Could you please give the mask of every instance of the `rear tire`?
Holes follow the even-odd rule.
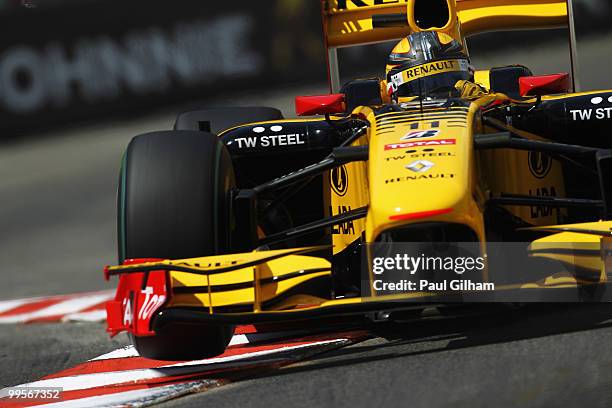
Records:
[[[209,133],[188,131],[165,131],[144,134],[136,137],[131,141],[124,156],[120,178],[118,200],[118,226],[119,262],[132,258],[153,258],[176,259],[220,254],[230,251],[232,231],[230,191],[235,187],[234,172],[229,154],[217,137]],[[228,325],[201,326],[197,325],[175,324],[150,337],[133,337],[133,342],[140,355],[149,358],[164,360],[185,360],[209,357],[222,353],[232,337],[234,328]]]

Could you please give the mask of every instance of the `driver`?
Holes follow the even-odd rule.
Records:
[[[386,67],[388,92],[392,99],[397,102],[400,98],[429,97],[445,97],[460,96],[462,90],[455,86],[462,80],[461,87],[467,82],[473,82],[473,69],[470,64],[469,58],[461,43],[446,34],[433,31],[425,31],[412,33],[397,44],[391,53]]]

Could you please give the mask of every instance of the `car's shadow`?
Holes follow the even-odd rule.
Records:
[[[265,374],[267,376],[275,376],[334,367],[426,354],[492,344],[509,342],[574,332],[602,329],[612,327],[612,303],[600,303],[596,304],[533,304],[490,314],[405,323],[377,323],[368,327],[374,338],[379,337],[381,341],[371,341],[352,347],[343,348],[311,357],[306,364],[291,366]],[[428,347],[406,347],[399,346],[420,343]]]

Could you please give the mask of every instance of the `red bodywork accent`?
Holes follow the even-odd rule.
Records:
[[[345,111],[345,94],[330,94],[328,95],[304,96],[298,96],[295,98],[296,114],[299,116],[306,116],[341,113]]]
[[[169,299],[169,272],[162,270],[158,271],[130,273],[120,275],[118,287],[114,300],[107,302],[106,306],[107,314],[107,331],[113,336],[122,331],[127,331],[137,336],[150,336],[156,334],[151,330],[150,323],[151,318]],[[161,259],[143,258],[125,260],[123,264],[127,265],[161,261]]]
[[[427,211],[419,212],[403,214],[393,215],[388,218],[391,220],[405,220],[423,218],[439,215],[446,214],[452,212],[453,210],[451,207],[446,209],[433,210]]]
[[[560,73],[556,74],[537,76],[520,77],[519,80],[520,96],[528,96],[545,95],[570,92],[571,84],[569,73]]]
[[[456,139],[437,139],[435,140],[424,140],[406,141],[389,144],[385,145],[384,150],[386,151],[391,150],[413,148],[411,147],[434,146],[456,145]]]

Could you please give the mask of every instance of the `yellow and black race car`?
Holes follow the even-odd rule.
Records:
[[[417,308],[429,303],[444,304],[455,301],[610,300],[606,277],[612,270],[610,252],[612,217],[612,91],[575,92],[571,74],[534,75],[525,66],[508,66],[479,71],[471,66],[465,36],[497,29],[572,26],[564,0],[409,0],[395,3],[340,0],[324,0],[322,5],[331,87],[330,95],[296,97],[296,114],[310,119],[285,119],[277,109],[260,107],[222,108],[180,113],[173,130],[135,136],[128,147],[122,162],[118,202],[119,266],[105,268],[105,276],[120,275],[117,296],[107,307],[109,333],[128,331],[141,355],[161,359],[186,359],[220,354],[228,344],[236,324],[275,322]],[[453,279],[448,287],[440,273],[422,285],[411,286],[410,279],[384,280],[382,269],[400,269],[406,254],[388,252],[393,244],[419,244],[415,258],[446,253],[453,242],[468,245],[475,271],[470,281]],[[387,62],[385,79],[359,79],[339,87],[336,48],[399,39]],[[455,274],[463,274],[466,256],[451,266]],[[517,247],[526,254],[519,264]]]

